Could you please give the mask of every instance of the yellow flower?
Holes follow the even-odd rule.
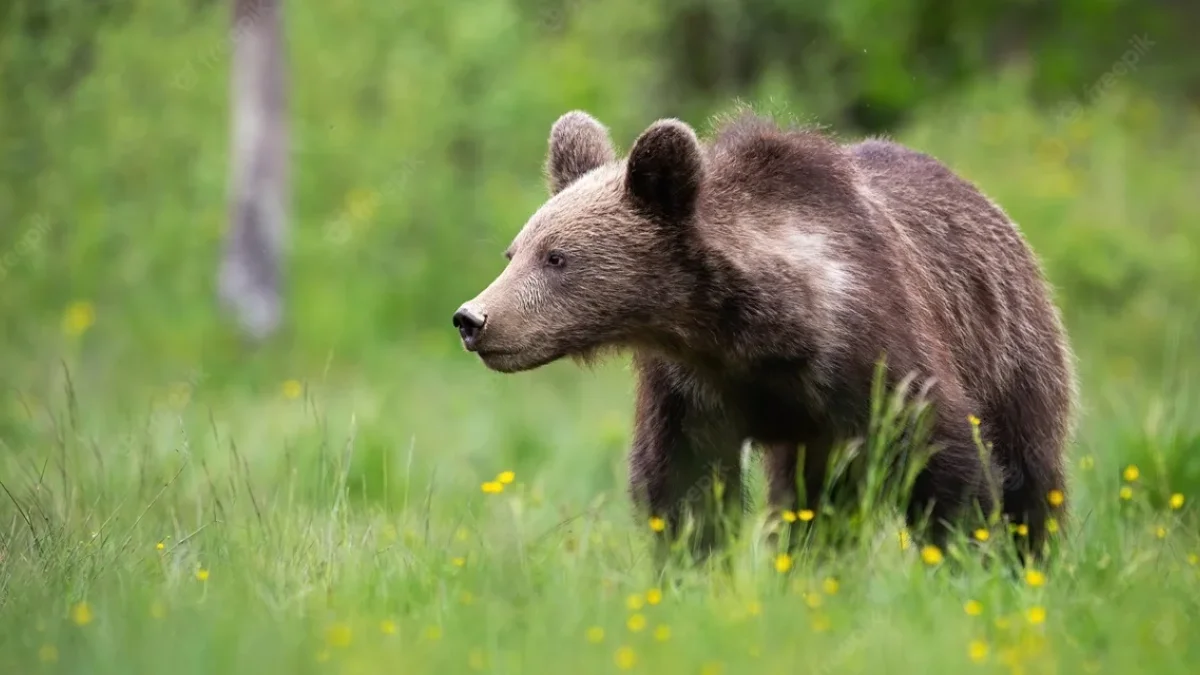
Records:
[[[635,613],[628,619],[627,624],[628,629],[633,632],[638,632],[645,628],[646,622],[645,616]]]
[[[91,302],[77,301],[68,306],[63,316],[62,327],[64,333],[70,337],[78,337],[88,330],[95,322],[95,309]]]
[[[969,600],[964,606],[964,611],[970,616],[977,616],[981,614],[983,610],[983,604],[976,600]]]
[[[397,627],[394,621],[390,620],[383,620],[380,624],[380,631],[384,634],[390,635],[396,633]]]
[[[943,554],[937,546],[931,545],[927,545],[922,548],[921,555],[923,561],[928,565],[936,565],[942,562],[943,558]]]
[[[971,425],[977,427],[980,425],[980,420],[976,415],[970,414],[972,415],[968,415],[968,420]]]
[[[301,396],[303,392],[303,386],[298,380],[290,379],[283,383],[282,387],[281,387],[284,397],[288,399],[295,399]]]
[[[587,640],[592,643],[599,643],[603,641],[605,632],[602,627],[597,626],[593,626],[588,628],[585,635]]]
[[[669,640],[671,633],[669,626],[661,625],[654,630],[654,637],[656,641],[663,642]]]
[[[813,511],[808,509],[803,509],[797,513],[798,519],[805,522],[808,522],[814,519],[815,515]]]
[[[616,652],[614,656],[614,660],[618,668],[622,670],[628,670],[634,667],[637,662],[637,658],[636,654],[632,648],[627,646],[622,646]]]
[[[1046,520],[1045,524],[1047,532],[1052,534],[1058,532],[1059,528],[1058,522],[1055,518],[1051,517]]]
[[[1167,536],[1167,529],[1163,526],[1156,526],[1155,532],[1156,538],[1162,539]]]
[[[1025,578],[1028,584],[1033,587],[1040,587],[1044,585],[1045,581],[1045,575],[1040,571],[1035,569],[1031,569],[1026,572]]]
[[[902,550],[907,550],[909,547],[911,542],[909,534],[907,530],[901,529],[898,534],[899,540],[899,545]]]
[[[1019,523],[1014,529],[1015,533],[1019,536],[1023,537],[1028,535],[1028,525],[1024,523]]]
[[[989,650],[986,642],[979,640],[972,640],[968,646],[968,655],[971,661],[978,663],[983,661],[987,658]]]
[[[458,567],[465,567],[465,557],[456,557],[452,559],[452,564]]]
[[[467,662],[470,668],[477,671],[484,670],[485,666],[485,660],[483,652],[477,648],[469,650]]]
[[[1183,507],[1185,499],[1184,495],[1180,493],[1175,493],[1170,497],[1169,502],[1170,509],[1177,510]]]
[[[1140,472],[1137,466],[1131,464],[1124,469],[1123,476],[1124,480],[1128,482],[1133,482],[1137,480]]]
[[[747,608],[748,613],[753,616],[758,616],[761,612],[761,603],[756,600],[748,603]]]
[[[626,600],[626,606],[632,611],[640,610],[644,604],[644,597],[640,594],[630,594]]]
[[[1080,460],[1080,468],[1085,471],[1094,468],[1094,457],[1091,455],[1084,455]]]
[[[196,573],[196,579],[202,582],[206,582],[209,577],[209,571],[204,568],[199,568]]]
[[[81,626],[86,625],[92,621],[93,617],[92,611],[87,602],[80,602],[72,607],[72,619],[76,624]]]
[[[1054,489],[1048,493],[1047,499],[1051,506],[1058,507],[1064,502],[1064,495],[1060,490]]]
[[[645,598],[648,604],[652,605],[656,605],[660,603],[662,599],[662,591],[656,588],[647,590]]]
[[[839,582],[834,577],[827,577],[823,582],[823,589],[826,594],[831,595],[835,595],[838,591],[840,587]]]
[[[348,194],[346,201],[346,209],[354,219],[363,221],[369,220],[375,212],[378,205],[378,195],[374,190],[357,189]]]
[[[1195,553],[1192,553],[1187,556],[1187,561],[1190,565],[1194,566],[1200,563],[1200,556]]]
[[[484,493],[491,494],[497,494],[503,491],[503,484],[497,481],[482,482],[481,489]]]
[[[157,551],[163,551],[165,547],[165,543],[161,541],[157,543],[155,547]]]
[[[50,645],[42,645],[39,651],[39,660],[44,663],[54,663],[58,661],[58,650],[54,645]]]
[[[343,648],[349,646],[352,640],[352,632],[349,626],[343,623],[338,623],[329,627],[326,632],[326,640],[329,646]]]
[[[469,537],[469,530],[465,527],[460,527],[456,531],[455,535],[457,540],[465,542]]]
[[[499,473],[496,479],[499,482],[503,484],[509,484],[513,482],[515,478],[515,475],[513,471],[504,471]]]
[[[797,515],[794,511],[786,510],[782,512],[781,516],[783,520],[789,523],[795,522],[797,519]]]
[[[1027,611],[1027,620],[1032,624],[1039,624],[1044,623],[1046,616],[1046,610],[1040,606],[1034,606]]]
[[[649,525],[652,530],[656,532],[660,532],[664,531],[666,523],[664,519],[659,517],[651,517],[649,520]]]
[[[823,600],[822,596],[816,593],[805,593],[804,598],[807,606],[812,609],[816,609],[823,605]]]
[[[1122,486],[1119,491],[1119,495],[1122,500],[1128,501],[1132,499],[1133,495],[1133,491],[1131,487],[1127,486]]]
[[[787,573],[792,567],[793,562],[791,556],[785,553],[781,553],[776,557],[774,565],[778,573]]]
[[[984,528],[980,528],[974,531],[974,537],[979,541],[986,541],[990,538],[990,533],[988,529]]]

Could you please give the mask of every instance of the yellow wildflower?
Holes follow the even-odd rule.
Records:
[[[987,658],[989,650],[986,642],[979,640],[972,640],[968,646],[968,655],[971,661],[978,663],[983,661]]]
[[[1027,620],[1032,624],[1039,624],[1044,623],[1046,616],[1046,610],[1040,606],[1034,606],[1027,611]]]
[[[663,642],[669,640],[671,633],[669,626],[661,625],[654,630],[654,637],[656,641]]]
[[[1119,493],[1120,499],[1127,501],[1131,500],[1133,496],[1133,491],[1131,487],[1127,486],[1121,486]]]
[[[644,604],[644,597],[640,594],[630,594],[626,600],[626,606],[632,611],[640,610]]]
[[[656,588],[651,588],[646,593],[646,602],[651,605],[656,605],[660,603],[662,599],[662,591]]]
[[[499,482],[503,484],[508,484],[512,483],[515,479],[515,475],[513,471],[504,471],[499,473],[496,479],[498,483]]]
[[[982,542],[988,540],[990,536],[989,530],[985,528],[980,528],[975,530],[974,536],[977,540]]]
[[[163,551],[165,547],[165,543],[161,541],[157,543],[155,547],[157,551]]]
[[[1157,538],[1162,539],[1167,536],[1167,529],[1163,526],[1160,525],[1155,528],[1155,534]]]
[[[627,621],[627,628],[633,632],[640,632],[646,626],[646,619],[641,613],[634,613]]]
[[[333,647],[342,648],[348,647],[352,640],[352,632],[350,627],[343,623],[337,623],[329,627],[326,632],[326,640],[328,645]]]
[[[1064,495],[1059,489],[1053,489],[1049,491],[1047,498],[1050,505],[1056,507],[1060,506],[1064,501]]]
[[[823,605],[823,600],[822,596],[816,593],[806,593],[803,596],[807,606],[812,609],[816,609]]]
[[[927,545],[922,548],[921,555],[923,561],[928,565],[936,565],[942,562],[943,558],[943,554],[937,546],[933,545]]]
[[[666,523],[664,519],[659,517],[651,517],[649,520],[649,525],[652,530],[656,532],[660,532],[664,531]]]
[[[753,616],[758,616],[761,612],[761,602],[755,600],[748,603],[747,608],[748,613]]]
[[[1124,480],[1128,482],[1133,482],[1137,480],[1140,473],[1138,467],[1135,465],[1131,464],[1124,469],[1123,476]]]
[[[289,379],[282,384],[282,392],[285,398],[290,399],[295,399],[300,397],[303,392],[303,386],[297,379]]]
[[[979,426],[981,422],[979,418],[972,414],[968,416],[968,420],[971,425],[977,427]]]
[[[205,582],[209,579],[209,572],[206,568],[201,568],[196,571],[196,578],[198,581]]]
[[[787,573],[792,567],[793,562],[791,556],[785,553],[781,553],[776,558],[774,564],[778,573]]]
[[[797,519],[797,515],[794,511],[786,510],[782,512],[781,516],[783,520],[789,523],[795,522]]]
[[[460,568],[465,566],[465,557],[456,557],[451,560],[453,565]]]
[[[54,663],[58,661],[58,650],[54,645],[50,645],[42,645],[39,651],[39,660],[44,663]]]
[[[813,511],[808,509],[803,509],[797,513],[798,519],[805,522],[808,522],[814,519],[815,515]]]
[[[78,337],[88,330],[95,322],[95,309],[91,302],[77,301],[68,306],[63,316],[62,327],[64,333],[70,337]]]
[[[593,626],[587,629],[585,636],[588,641],[592,643],[599,643],[603,641],[605,632],[602,627],[597,626]]]
[[[840,587],[838,580],[832,577],[827,577],[823,582],[823,589],[826,594],[833,595],[837,593]]]
[[[76,624],[81,626],[86,625],[92,621],[93,615],[90,607],[87,602],[78,602],[72,609],[72,619]]]
[[[637,662],[636,654],[632,648],[627,646],[622,646],[615,652],[614,659],[617,667],[622,670],[628,670],[634,667]]]
[[[1028,525],[1024,523],[1019,523],[1014,529],[1015,533],[1019,536],[1023,537],[1028,535]]]
[[[381,621],[380,626],[380,631],[384,634],[390,635],[396,633],[397,627],[395,622],[389,619]]]
[[[1169,505],[1171,509],[1176,510],[1180,509],[1183,506],[1185,499],[1184,495],[1180,493],[1172,494],[1169,500]]]
[[[1200,563],[1200,556],[1195,553],[1192,553],[1187,555],[1187,561],[1190,565],[1194,566]]]
[[[1035,569],[1031,569],[1026,572],[1025,578],[1028,584],[1033,587],[1040,587],[1044,585],[1045,581],[1045,575],[1040,571]]]
[[[497,494],[503,491],[503,484],[497,481],[489,481],[481,484],[481,489],[484,493],[491,494]]]
[[[981,614],[983,610],[983,604],[976,600],[969,600],[964,606],[964,611],[970,616],[977,616]]]
[[[1084,455],[1080,460],[1080,468],[1085,471],[1094,468],[1094,457],[1091,455]]]
[[[1058,532],[1059,529],[1058,520],[1052,517],[1046,520],[1045,524],[1047,532],[1052,534]]]

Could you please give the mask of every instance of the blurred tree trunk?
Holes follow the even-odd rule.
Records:
[[[232,159],[230,181],[230,220],[219,277],[219,296],[225,308],[233,313],[243,333],[254,340],[262,340],[277,330],[282,318],[282,256],[288,213],[288,152],[282,18],[282,0],[234,0],[234,23],[232,45]]]

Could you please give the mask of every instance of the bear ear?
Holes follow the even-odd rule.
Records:
[[[664,119],[656,122],[643,132],[635,142],[627,162],[626,189],[633,202],[654,216],[668,222],[677,222],[688,218],[693,214],[703,174],[702,150],[696,134],[690,126],[676,119]]]
[[[583,111],[572,111],[563,115],[553,124],[550,134],[546,171],[550,192],[553,196],[590,171],[616,159],[615,152],[607,129],[594,118]]]

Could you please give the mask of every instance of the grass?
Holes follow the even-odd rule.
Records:
[[[627,395],[626,373],[615,363],[579,385],[529,387],[520,379],[498,377],[470,403],[454,402],[463,392],[435,382],[476,369],[475,363],[433,363],[406,373],[395,389],[284,383],[270,395],[205,397],[205,387],[167,389],[137,426],[119,417],[101,387],[62,381],[62,396],[21,406],[28,442],[6,448],[4,529],[0,563],[0,664],[5,672],[394,672],[653,672],[1191,672],[1200,647],[1187,637],[1200,608],[1200,546],[1193,494],[1175,507],[1148,501],[1152,467],[1127,470],[1121,418],[1099,412],[1083,427],[1072,467],[1073,526],[1048,567],[1018,580],[983,565],[977,549],[1003,548],[1004,536],[955,544],[936,557],[901,535],[900,521],[879,516],[873,535],[849,548],[808,547],[781,561],[753,526],[732,547],[730,572],[678,569],[674,586],[655,583],[649,562],[651,528],[631,518],[620,483],[624,425],[598,414]],[[437,408],[465,411],[453,427],[428,416]],[[409,407],[395,403],[410,384],[425,393]],[[483,482],[512,479],[498,492],[481,490]],[[523,418],[543,437],[520,437]],[[559,449],[547,447],[575,431],[577,437]],[[752,489],[761,504],[761,480],[754,475]]]

